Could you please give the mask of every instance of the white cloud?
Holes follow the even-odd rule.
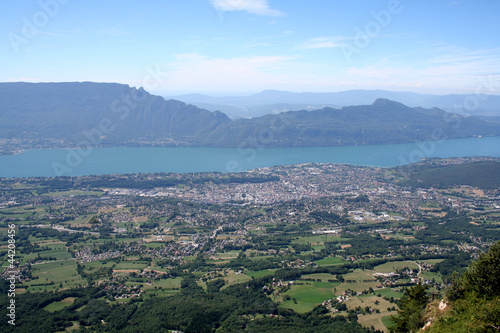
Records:
[[[211,0],[212,4],[217,10],[226,11],[245,11],[249,13],[260,15],[269,16],[282,16],[285,14],[283,12],[271,8],[266,0]]]

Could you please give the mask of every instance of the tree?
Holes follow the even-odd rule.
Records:
[[[393,327],[388,328],[392,331],[397,332],[416,332],[424,326],[424,314],[426,306],[429,300],[429,296],[427,292],[428,287],[421,284],[416,285],[405,289],[404,295],[401,299],[397,316],[390,316],[394,323]]]
[[[500,276],[499,272],[500,266],[500,242],[498,242],[492,246],[488,252],[481,255],[476,261],[472,262],[463,277],[463,288],[467,291],[475,292],[479,295],[489,298],[500,296]]]

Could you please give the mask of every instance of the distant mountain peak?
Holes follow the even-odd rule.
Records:
[[[373,106],[381,107],[400,108],[404,108],[406,109],[411,108],[399,102],[394,101],[389,99],[382,98],[378,98],[373,102]]]
[[[248,148],[259,147],[298,147],[387,144],[432,140],[436,129],[444,129],[447,138],[500,135],[500,121],[491,120],[487,121],[473,117],[461,119],[459,131],[449,126],[449,117],[444,117],[445,111],[437,109],[412,108],[388,98],[378,98],[365,92],[356,95],[360,104],[335,108],[314,109],[314,104],[301,111],[287,111],[285,107],[279,115],[272,114],[250,119],[231,120],[224,113],[208,111],[186,103],[153,95],[142,89],[119,84],[86,82],[82,83],[39,83],[33,84],[11,83],[0,83],[0,140],[9,144],[11,137],[26,141],[26,147],[38,147],[49,144],[42,147],[73,147],[86,140],[97,146],[145,145],[228,147]],[[289,98],[299,95],[284,92]],[[107,127],[103,125],[108,123],[112,125]],[[247,103],[252,105],[252,98]]]

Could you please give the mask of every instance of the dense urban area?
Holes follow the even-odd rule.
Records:
[[[236,332],[243,329],[258,331],[274,327],[305,327],[341,329],[351,324],[352,332],[387,331],[405,296],[405,288],[416,286],[426,288],[429,297],[438,299],[454,277],[500,239],[500,183],[497,158],[478,158],[431,159],[398,168],[378,168],[336,164],[308,164],[268,167],[235,174],[215,173],[176,174],[171,173],[42,178],[0,178],[0,218],[2,273],[5,281],[14,278],[17,301],[17,325],[56,331],[147,331],[165,329],[189,332]],[[148,313],[166,318],[148,322]],[[37,311],[28,305],[37,303]],[[1,331],[10,329],[6,322]],[[464,181],[463,172],[471,176]],[[210,303],[213,310],[204,308]]]

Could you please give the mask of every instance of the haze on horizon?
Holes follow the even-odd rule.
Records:
[[[344,1],[318,0],[309,2],[280,0],[214,0],[122,2],[118,1],[28,0],[24,1],[1,1],[0,6],[0,62],[4,65],[0,74],[0,82],[52,82],[75,81],[116,82],[142,87],[153,93],[251,93],[268,89],[301,92],[330,92],[354,89],[378,89],[438,94],[463,93],[500,94],[500,22],[497,17],[500,10],[500,1],[422,1],[396,0],[352,2]]]

